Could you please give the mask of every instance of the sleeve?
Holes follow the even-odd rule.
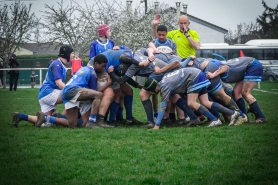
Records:
[[[184,60],[182,60],[181,65],[180,63],[181,68],[185,68],[190,61],[191,61],[192,57],[189,57]]]
[[[166,102],[161,102],[160,104],[160,108],[158,112],[158,115],[156,119],[155,124],[156,126],[160,126],[161,121],[166,110],[168,101]]]
[[[117,75],[113,72],[110,72],[109,74],[113,80],[119,83],[119,84],[123,84],[123,83],[127,82],[129,77],[125,75],[122,77],[121,77]]]
[[[200,42],[199,36],[197,32],[194,30],[190,30],[189,33],[193,39],[197,42]]]
[[[20,64],[19,60],[16,59],[15,62],[15,63],[18,68]]]
[[[98,90],[97,85],[97,78],[95,74],[89,73],[90,77],[90,79],[88,85],[89,89],[96,90],[97,91]]]
[[[55,81],[59,79],[63,79],[63,66],[60,65],[62,64],[58,64],[57,63],[53,64],[50,70],[52,71],[53,75]]]
[[[92,42],[90,48],[89,60],[95,56],[96,54],[95,50],[95,46],[94,42]]]

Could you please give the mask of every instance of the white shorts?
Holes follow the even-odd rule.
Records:
[[[80,110],[80,112],[81,116],[85,114],[85,113],[91,109],[92,103],[90,100],[84,101],[77,101],[77,100],[81,93],[81,91],[79,91],[71,100],[66,103],[65,104],[65,108],[66,110],[74,107],[78,107]]]
[[[61,92],[61,90],[55,89],[53,92],[44,97],[40,99],[39,100],[40,105],[41,109],[42,112],[44,113],[48,112],[52,110],[56,110],[57,108],[57,107],[56,103],[59,96]]]

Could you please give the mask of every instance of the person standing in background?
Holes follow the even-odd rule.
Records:
[[[35,74],[35,70],[34,72],[33,70],[30,76],[31,86],[33,89],[36,84],[36,77],[39,75]]]
[[[10,87],[9,89],[11,92],[13,88],[15,92],[17,89],[19,74],[19,70],[10,70],[10,80],[9,78],[10,82]],[[20,64],[18,60],[17,61],[17,56],[14,54],[12,54],[10,59],[9,60],[9,64],[10,68],[18,68]]]
[[[71,62],[72,71],[72,75],[74,75],[82,66],[83,68],[83,62],[81,58],[79,58],[79,52],[75,52],[74,54],[74,58]]]

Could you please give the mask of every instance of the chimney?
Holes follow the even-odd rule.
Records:
[[[183,11],[185,14],[186,16],[187,14],[187,9],[188,5],[187,4],[183,4]]]
[[[131,13],[131,9],[132,1],[126,1],[127,11],[130,15]]]
[[[177,19],[179,19],[180,15],[180,8],[181,2],[176,2],[177,15]]]
[[[155,8],[157,11],[159,4],[160,3],[156,1],[155,3],[154,1]]]

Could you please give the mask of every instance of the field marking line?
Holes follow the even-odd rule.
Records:
[[[278,92],[273,92],[259,89],[255,89],[255,88],[252,90],[263,92],[274,94],[278,94]]]

